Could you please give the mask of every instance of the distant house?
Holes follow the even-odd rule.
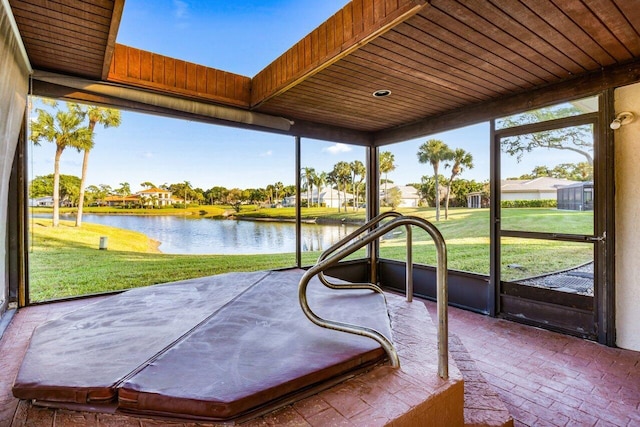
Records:
[[[287,196],[282,199],[282,207],[294,207],[296,204],[296,196],[294,195],[290,195],[292,196]],[[303,200],[306,200],[306,197],[303,197]]]
[[[140,197],[136,195],[130,195],[125,197],[118,195],[111,195],[104,198],[101,202],[102,204],[110,207],[123,206],[132,206],[140,204]]]
[[[158,188],[151,188],[135,193],[141,200],[145,206],[157,206],[159,207],[168,206],[174,203],[180,203],[175,201],[177,199],[172,199],[171,195],[171,191],[166,190]]]
[[[387,189],[386,191],[389,192],[394,189],[397,189],[400,193],[400,202],[397,207],[418,207],[420,202],[420,196],[419,192],[415,187],[411,186],[395,186]],[[380,192],[380,197],[382,200],[386,200],[386,196],[384,187]]]
[[[564,179],[548,177],[540,177],[530,180],[501,180],[501,200],[529,200],[556,199],[558,188],[578,183],[575,181]]]
[[[169,206],[176,203],[182,203],[183,200],[172,197],[172,193],[170,191],[158,188],[150,188],[124,197],[117,195],[111,195],[104,198],[101,203],[107,206],[151,206],[160,207]]]
[[[30,207],[53,207],[53,196],[46,196],[30,199],[29,198],[29,203]],[[63,197],[59,203],[60,207],[69,207],[73,205],[67,197]]]
[[[323,187],[318,190],[313,190],[311,201],[312,204],[319,204],[322,206],[337,208],[341,206],[348,206],[353,202],[354,198],[353,194],[337,190],[331,187]]]
[[[351,206],[355,197],[350,193],[341,191],[339,192],[331,187],[323,187],[318,190],[314,188],[309,199],[311,206],[317,206],[317,205],[336,208],[340,206]],[[296,196],[294,195],[282,198],[282,207],[288,207],[295,206],[296,202]],[[306,191],[302,191],[301,197],[303,201],[307,201],[307,195]]]
[[[501,200],[556,200],[558,196],[558,190],[564,187],[579,184],[579,182],[565,179],[546,177],[538,177],[538,178],[527,180],[501,180]],[[489,203],[487,198],[483,198],[483,192],[470,192],[467,197],[467,208],[477,208],[488,207]]]
[[[30,206],[33,207],[53,207],[53,197],[51,196],[44,196],[46,197],[41,197],[30,199]]]

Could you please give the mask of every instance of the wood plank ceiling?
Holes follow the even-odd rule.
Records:
[[[113,49],[123,7],[125,0],[8,0],[33,68],[99,80],[106,76],[105,59],[109,62]]]
[[[640,8],[628,1],[504,0],[476,1],[433,0],[416,14],[352,53],[286,91],[271,98],[259,105],[257,111],[372,132],[392,128],[477,104],[559,82],[581,74],[637,59],[640,55]],[[380,89],[391,90],[391,96],[376,99],[371,94]]]
[[[323,135],[317,129],[325,127],[344,131],[344,135],[365,135],[364,140],[397,140],[398,129],[412,128],[415,135],[428,128],[421,124],[449,116],[460,117],[465,110],[477,110],[515,96],[555,86],[616,67],[627,67],[628,80],[640,80],[640,7],[632,0],[354,0],[259,73],[253,79],[131,48],[114,44],[124,0],[9,0],[34,68],[142,88],[160,93],[288,118],[296,122],[290,133],[304,136]],[[375,99],[372,92],[383,89],[390,90],[391,96]]]

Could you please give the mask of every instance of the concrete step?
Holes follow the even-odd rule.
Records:
[[[487,382],[477,367],[474,361],[458,337],[454,334],[450,334],[449,339],[449,349],[451,358],[455,363],[462,374],[464,382],[464,425],[468,427],[514,427],[514,421],[506,407],[498,395]]]

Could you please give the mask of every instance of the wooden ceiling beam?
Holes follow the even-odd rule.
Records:
[[[296,120],[291,126],[289,130],[281,130],[250,124],[226,120],[163,107],[88,91],[48,82],[37,78],[33,80],[32,95],[61,100],[122,109],[142,113],[182,119],[217,125],[279,134],[334,142],[338,142],[366,146],[370,146],[372,142],[372,137],[370,133],[360,131],[301,120]]]
[[[635,61],[584,74],[574,78],[517,94],[512,96],[500,98],[459,109],[453,112],[431,117],[406,125],[377,132],[373,136],[375,146],[381,146],[404,141],[466,126],[551,105],[570,100],[596,95],[607,89],[640,82],[640,58]]]
[[[107,38],[107,43],[104,55],[102,71],[102,80],[106,80],[108,76],[116,44],[116,39],[122,16],[125,0],[115,0],[111,18],[111,21]]]
[[[399,0],[395,2],[384,0],[353,0],[342,9],[256,75],[252,82],[251,107],[256,108],[273,97],[277,96],[342,59],[392,28],[417,14],[426,4],[428,0]]]
[[[142,88],[149,89],[162,93],[181,96],[211,102],[245,108],[249,107],[251,84],[251,79],[247,77],[138,49],[116,43],[110,66],[107,81]]]

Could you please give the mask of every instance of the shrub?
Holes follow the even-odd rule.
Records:
[[[557,208],[557,200],[553,199],[537,199],[535,200],[501,200],[501,208]]]

